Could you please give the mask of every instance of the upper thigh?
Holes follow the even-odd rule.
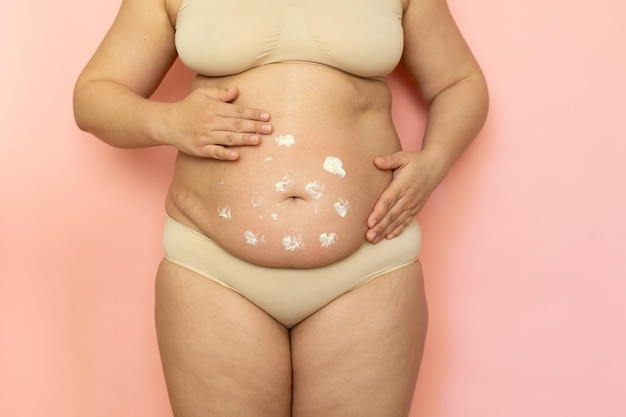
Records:
[[[163,260],[157,275],[155,312],[159,347],[170,398],[175,414],[187,417],[212,415],[289,416],[291,398],[291,370],[288,334],[286,329],[239,294],[191,271]]]
[[[427,324],[427,313],[421,268],[418,262],[410,266],[384,275],[340,297],[292,330],[293,402],[294,417],[323,415],[329,417],[336,415],[383,416],[400,416],[408,414],[421,359]]]

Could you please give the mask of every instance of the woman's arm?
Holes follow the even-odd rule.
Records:
[[[479,132],[486,118],[488,107],[488,94],[485,79],[479,66],[453,20],[445,0],[410,0],[403,19],[405,42],[403,64],[414,79],[424,99],[429,105],[427,124],[423,140],[422,151],[413,153],[400,152],[375,158],[377,168],[394,170],[394,179],[386,191],[382,194],[369,217],[367,238],[375,243],[382,238],[392,238],[398,235],[423,207],[431,193],[444,178],[454,163]]]
[[[90,132],[111,145],[122,147],[141,147],[161,144],[157,131],[156,121],[163,119],[164,108],[161,103],[153,102],[147,99],[155,90],[176,58],[174,43],[174,30],[169,20],[162,0],[124,0],[115,20],[101,44],[80,75],[75,86],[74,95],[74,111],[77,124],[82,129]]]
[[[172,145],[189,154],[220,159],[235,159],[239,156],[235,150],[218,145],[254,145],[260,141],[259,133],[269,133],[268,126],[269,115],[264,111],[231,104],[238,94],[238,89],[199,89],[192,92],[184,99],[176,103],[164,103],[148,99],[162,80],[177,56],[174,41],[175,31],[171,17],[166,8],[166,0],[124,0],[113,24],[101,44],[80,75],[76,83],[74,93],[74,114],[78,126],[114,146],[126,148],[146,147],[160,145]]]

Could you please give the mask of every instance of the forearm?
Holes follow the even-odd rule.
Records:
[[[165,144],[159,136],[159,123],[163,121],[167,111],[167,103],[162,103],[145,98],[133,92],[122,85],[113,82],[97,80],[93,81],[78,82],[74,92],[74,114],[77,125],[80,129],[91,133],[105,142],[113,146],[123,148],[135,148],[155,146]]]
[[[487,115],[489,98],[486,83],[482,75],[476,74],[450,86],[435,97],[430,103],[427,124],[423,140],[422,151],[428,153],[435,159],[437,168],[439,180],[443,179],[452,166],[474,139],[484,124]]]

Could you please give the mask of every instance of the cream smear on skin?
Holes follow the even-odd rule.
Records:
[[[327,156],[322,163],[322,168],[327,172],[342,179],[347,175],[341,159],[335,156]],[[304,248],[304,238],[300,235],[291,235],[282,237],[281,243],[285,251],[295,252]],[[323,201],[325,188],[317,179],[305,185],[304,190],[312,199]],[[290,192],[296,184],[289,175],[284,175],[274,186],[275,191],[282,194]],[[256,246],[267,243],[264,236],[247,229],[243,236],[247,245]],[[331,204],[334,211],[340,218],[346,218],[350,209],[349,201],[341,199]],[[319,240],[321,248],[329,248],[337,243],[338,237],[336,233],[326,232],[319,235]],[[291,134],[275,136],[276,147],[290,148],[296,145],[296,138]],[[230,207],[226,205],[218,208],[218,217],[224,220],[231,221],[233,213]],[[250,203],[254,208],[262,205],[264,200],[256,193],[250,198]],[[273,156],[266,155],[262,158],[265,163],[273,163]],[[268,217],[273,221],[279,221],[279,216],[275,213],[270,213]],[[266,216],[260,214],[259,218],[263,220]],[[223,178],[219,183],[224,184]]]
[[[328,172],[341,178],[343,178],[346,176],[346,172],[343,167],[343,164],[340,158],[333,156],[327,156],[323,164],[323,168]]]

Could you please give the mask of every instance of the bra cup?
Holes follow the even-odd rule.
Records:
[[[264,59],[271,54],[281,37],[284,17],[281,9],[262,7],[251,7],[252,4],[257,5],[257,0],[253,2],[238,0],[219,1],[215,0],[184,0],[176,20],[175,42],[179,57],[186,66],[197,73],[212,76],[232,75],[262,64]],[[269,3],[278,3],[274,0]]]
[[[176,46],[181,60],[187,67],[200,74],[210,76],[222,76],[240,73],[256,66],[283,61],[304,61],[327,65],[357,76],[368,78],[383,78],[392,71],[400,60],[403,45],[402,28],[402,6],[399,0],[228,0],[184,0],[176,20]]]
[[[327,60],[324,64],[329,65],[351,74],[367,78],[384,78],[396,67],[401,57],[403,48],[402,7],[400,0],[363,1],[359,0],[312,0],[303,2],[304,13],[311,38],[317,48]],[[329,13],[333,8],[344,8],[344,12]]]

